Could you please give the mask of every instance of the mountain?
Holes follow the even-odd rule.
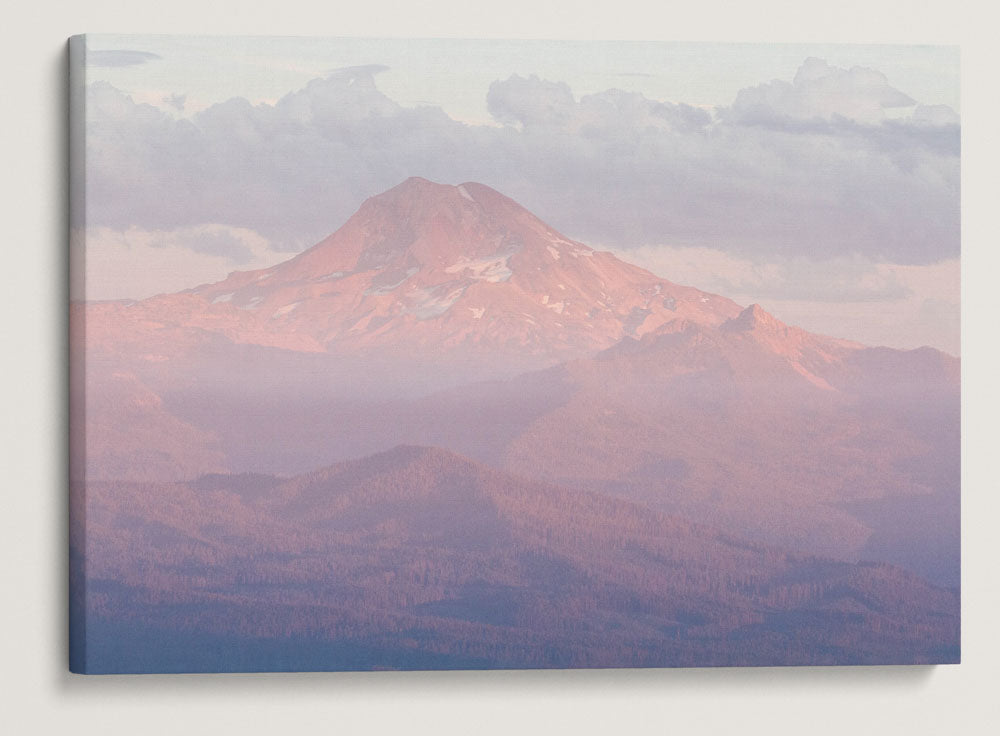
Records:
[[[515,428],[492,461],[509,468],[531,468],[536,478],[612,493],[765,542],[845,559],[866,558],[878,548],[879,558],[903,564],[943,583],[958,586],[960,403],[957,360],[931,350],[904,351],[865,348],[807,334],[752,308],[716,329],[693,325],[682,331],[622,344],[597,356],[567,363],[561,376],[563,402]],[[884,546],[885,534],[896,537],[890,549]]]
[[[686,321],[715,325],[738,314],[739,308],[728,299],[671,283],[640,268],[566,238],[512,200],[481,184],[444,185],[414,177],[367,201],[340,229],[318,244],[283,263],[264,270],[233,273],[224,281],[137,302],[112,302],[90,305],[87,321],[94,323],[92,346],[106,345],[102,337],[109,333],[147,355],[175,355],[161,348],[167,339],[183,350],[195,349],[212,335],[235,343],[374,360],[405,358],[436,365],[463,361],[474,369],[509,375],[518,370],[547,365],[607,348],[625,336],[638,336]]]
[[[708,524],[754,540],[848,560],[883,558],[946,585],[959,585],[960,361],[928,348],[910,351],[872,348],[810,334],[785,324],[753,305],[736,318],[716,328],[691,324],[679,331],[627,340],[600,354],[505,382],[453,390],[414,403],[396,416],[410,417],[409,435],[394,428],[386,442],[403,441],[416,435],[519,473],[528,468],[534,478],[611,494]],[[498,417],[496,423],[476,424],[475,417]]]
[[[884,663],[957,661],[959,633],[959,362],[934,350],[897,351],[816,335],[782,322],[762,309],[677,285],[564,237],[509,199],[480,184],[445,186],[413,178],[368,201],[331,237],[276,267],[144,301],[78,304],[71,307],[73,656],[78,670],[115,671]]]
[[[705,523],[756,541],[846,560],[883,559],[905,566],[943,585],[959,585],[959,405],[958,360],[929,349],[906,351],[872,348],[812,334],[786,325],[754,305],[716,327],[686,322],[619,343],[594,355],[505,380],[470,383],[411,399],[345,399],[323,395],[320,370],[291,366],[273,372],[268,383],[253,371],[267,361],[241,360],[242,382],[223,376],[209,388],[167,388],[167,404],[179,419],[211,437],[197,448],[218,447],[226,457],[225,468],[258,472],[299,473],[322,464],[370,454],[404,443],[442,446],[517,474],[612,495]],[[131,473],[94,473],[93,478],[148,478],[150,465],[143,463]],[[298,373],[312,381],[304,390],[289,389]],[[182,466],[190,479],[194,461]]]
[[[277,266],[146,301],[74,305],[73,339],[77,368],[73,434],[88,447],[85,463],[74,463],[74,479],[92,481],[188,481],[203,473],[294,474],[409,443],[444,447],[520,477],[606,494],[718,528],[751,541],[848,561],[874,559],[894,562],[948,587],[959,585],[959,361],[932,349],[900,351],[820,336],[781,322],[755,304],[743,309],[726,299],[674,284],[565,238],[509,199],[480,184],[449,186],[414,178],[368,201],[329,239]]]
[[[427,668],[892,663],[956,661],[958,642],[958,597],[899,569],[880,564],[847,564],[758,545],[624,501],[527,480],[436,448],[406,446],[291,478],[217,474],[186,483],[92,483],[73,519],[87,518],[86,557],[81,559],[79,528],[74,526],[74,558],[83,569],[73,596],[86,600],[85,648],[76,667],[89,671]]]

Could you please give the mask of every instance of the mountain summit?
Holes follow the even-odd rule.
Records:
[[[722,326],[724,330],[735,332],[750,332],[756,330],[762,330],[770,332],[788,331],[787,326],[782,323],[764,310],[758,304],[754,303],[746,308],[735,318],[729,320]]]
[[[534,357],[539,364],[585,355],[607,347],[626,336],[640,336],[680,320],[715,326],[739,314],[739,307],[727,299],[673,283],[564,236],[512,200],[485,185],[470,182],[453,187],[413,177],[382,194],[368,199],[340,229],[313,247],[270,269],[233,273],[224,281],[146,303],[159,308],[172,299],[197,315],[195,322],[212,325],[238,342],[340,354],[365,354],[419,350],[423,356],[461,355]]]

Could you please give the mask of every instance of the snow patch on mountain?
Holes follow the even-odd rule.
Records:
[[[406,312],[413,315],[419,320],[430,319],[441,315],[448,311],[451,307],[464,293],[468,287],[465,285],[449,289],[449,285],[445,284],[434,287],[417,289],[406,297],[412,302]]]
[[[272,319],[285,315],[291,312],[297,308],[302,302],[301,301],[297,301],[281,307],[274,312],[272,316]]]
[[[347,272],[339,271],[329,273],[319,277],[315,280],[320,281],[332,281],[340,279],[347,275]]]
[[[460,273],[468,278],[495,283],[505,282],[510,279],[513,273],[509,266],[509,259],[512,254],[487,258],[475,260],[463,258],[454,264],[446,268],[445,272],[451,274]]]
[[[411,267],[395,280],[389,283],[374,285],[363,293],[366,295],[383,295],[393,291],[404,283],[418,273],[420,269],[417,267]]]
[[[239,307],[240,309],[247,310],[253,310],[257,308],[264,299],[264,296],[257,296],[250,299],[246,304]]]

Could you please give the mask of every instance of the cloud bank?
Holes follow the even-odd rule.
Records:
[[[567,235],[596,246],[644,256],[651,249],[701,249],[756,269],[772,280],[751,289],[718,276],[720,293],[758,293],[790,303],[911,303],[912,287],[879,268],[955,263],[960,251],[960,120],[947,106],[920,105],[874,69],[837,69],[818,59],[807,59],[791,81],[775,80],[741,90],[729,106],[711,111],[614,89],[579,97],[563,82],[514,75],[483,90],[496,125],[467,125],[432,106],[403,107],[376,86],[377,65],[339,69],[268,105],[235,98],[184,117],[184,89],[165,97],[162,108],[142,103],[102,81],[87,88],[87,221],[73,223],[104,234],[134,232],[174,233],[172,252],[190,252],[199,262],[245,269],[248,263],[240,246],[183,236],[209,223],[258,238],[270,252],[288,253],[306,248],[338,228],[365,199],[415,175],[442,182],[480,181],[508,194]],[[957,345],[957,284],[947,313]]]
[[[932,263],[959,252],[959,124],[948,108],[920,107],[873,70],[841,70],[811,58],[791,82],[773,82],[741,91],[732,105],[713,116],[699,108],[653,100],[615,89],[577,99],[565,83],[515,76],[490,86],[487,103],[499,126],[468,126],[433,107],[404,108],[380,92],[374,83],[379,66],[339,70],[267,106],[235,98],[181,120],[151,105],[139,104],[104,82],[91,85],[88,94],[88,181],[91,191],[88,225],[166,229],[212,222],[254,229],[287,251],[304,248],[336,229],[364,199],[414,175],[447,182],[478,180],[504,191],[574,237],[620,247],[659,243],[715,247],[747,257],[800,256],[816,259],[857,255],[898,263]],[[915,108],[905,117],[885,118],[886,109]]]

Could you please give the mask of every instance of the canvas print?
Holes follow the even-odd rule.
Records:
[[[90,35],[71,38],[71,403],[70,668],[85,673],[819,665],[956,663],[960,657],[960,54],[952,47],[196,37]]]

